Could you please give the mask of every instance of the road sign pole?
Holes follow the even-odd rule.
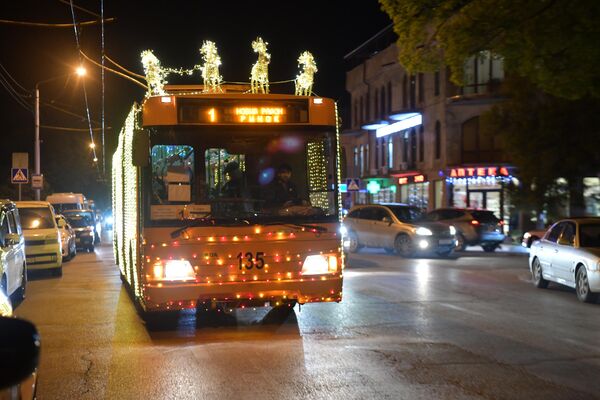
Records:
[[[22,200],[21,195],[21,188],[22,184],[19,183],[18,186],[18,200],[20,201]]]

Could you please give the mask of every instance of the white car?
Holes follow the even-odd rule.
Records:
[[[25,245],[26,259],[28,270],[37,269],[50,269],[55,276],[62,276],[62,255],[60,234],[57,226],[53,207],[47,201],[22,201],[16,203],[19,210],[20,219],[25,238]]]
[[[533,243],[529,255],[529,265],[534,285],[539,288],[546,288],[550,281],[575,288],[579,300],[585,302],[595,302],[600,292],[600,218],[576,218],[562,220],[552,225],[541,240]]]
[[[59,214],[56,218],[57,225],[61,236],[61,247],[62,251],[63,261],[69,261],[76,256],[76,236],[75,232],[68,222],[64,216]]]
[[[7,200],[0,200],[0,294],[5,295],[11,299],[13,307],[15,307],[24,300],[27,281],[27,269],[25,255],[25,242],[21,228],[18,211],[14,202]]]

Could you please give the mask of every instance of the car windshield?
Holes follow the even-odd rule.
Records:
[[[600,248],[600,223],[591,223],[589,224],[581,224],[579,228],[580,232],[580,236],[579,239],[580,243],[580,247],[589,247]]]
[[[499,220],[493,213],[492,211],[484,211],[479,210],[475,211],[471,211],[471,215],[477,220],[483,223],[497,223]]]
[[[423,219],[423,214],[421,210],[417,207],[403,206],[388,206],[387,206],[401,222],[415,222]]]
[[[55,226],[50,209],[47,207],[41,207],[37,208],[19,208],[19,212],[21,224],[23,229],[45,229],[54,228]]]
[[[72,227],[76,228],[80,228],[85,227],[94,226],[94,221],[92,213],[88,212],[81,212],[73,213],[65,212],[64,215],[67,219]]]

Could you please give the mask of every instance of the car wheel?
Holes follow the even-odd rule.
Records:
[[[439,251],[436,253],[441,257],[449,257],[453,252],[452,248],[451,250]]]
[[[463,234],[459,233],[456,236],[456,250],[459,251],[465,251],[466,247],[467,247],[466,240]]]
[[[405,234],[400,234],[402,235],[397,236],[394,243],[395,250],[397,254],[403,257],[411,257],[414,253],[414,248],[412,240],[409,236]]]
[[[61,266],[52,270],[52,275],[57,277],[61,277],[63,273],[63,269],[62,264]]]
[[[499,246],[496,244],[485,244],[487,245],[482,245],[483,250],[486,252],[490,253],[495,251]]]
[[[549,283],[550,282],[543,278],[542,269],[541,265],[538,258],[534,258],[533,262],[532,263],[532,278],[534,285],[538,288],[547,288],[547,287]]]
[[[576,279],[576,291],[578,299],[583,302],[590,303],[594,303],[597,299],[597,294],[590,291],[589,282],[586,269],[583,265],[577,270]]]
[[[357,235],[354,231],[350,231],[348,234],[348,243],[349,241],[348,247],[348,251],[351,253],[357,253],[360,248]]]

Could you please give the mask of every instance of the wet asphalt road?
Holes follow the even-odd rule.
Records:
[[[573,291],[553,286],[546,290],[535,289],[530,283],[525,255],[469,252],[457,259],[402,259],[377,251],[366,251],[351,256],[345,278],[342,304],[311,304],[298,309],[284,322],[262,323],[266,310],[241,310],[228,317],[200,316],[197,321],[193,313],[184,313],[176,324],[148,332],[121,283],[108,245],[91,254],[81,254],[65,265],[63,278],[36,277],[28,286],[28,297],[15,313],[36,323],[43,340],[38,392],[38,399],[413,399],[581,399],[600,398],[600,304],[579,304]]]

